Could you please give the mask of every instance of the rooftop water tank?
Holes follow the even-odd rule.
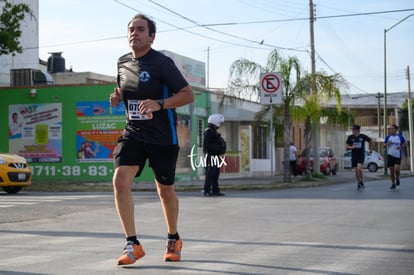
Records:
[[[47,65],[47,70],[48,72],[53,74],[54,73],[65,72],[65,60],[62,56],[62,52],[52,52],[50,57],[48,58]]]

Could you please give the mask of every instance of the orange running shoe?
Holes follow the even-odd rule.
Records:
[[[180,261],[181,259],[182,240],[181,239],[177,240],[173,239],[169,239],[167,240],[166,251],[164,255],[164,261]]]
[[[143,249],[141,244],[139,245],[134,244],[132,241],[128,241],[124,248],[123,254],[122,256],[118,258],[118,265],[127,265],[135,263],[137,260],[145,256],[145,252]]]

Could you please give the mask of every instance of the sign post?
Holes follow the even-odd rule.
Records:
[[[273,105],[282,103],[282,83],[280,74],[275,72],[269,73],[262,73],[260,76],[261,80],[261,84],[260,103],[266,105],[271,105],[270,130],[271,128],[270,135],[271,147],[270,154],[271,164],[270,162],[271,168],[271,175],[274,176],[274,162],[273,158],[274,146],[273,120],[273,115],[274,110]]]

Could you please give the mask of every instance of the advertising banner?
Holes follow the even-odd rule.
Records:
[[[47,104],[21,104],[9,105],[9,144],[10,152],[24,156],[28,162],[36,163],[49,162],[61,162],[62,158],[62,108],[61,103],[49,103]]]
[[[122,130],[125,123],[125,109],[123,104],[120,104],[119,107],[111,107],[108,101],[95,101],[93,102],[77,102],[76,107],[76,146],[77,150],[76,155],[77,162],[112,162],[112,154],[118,139],[122,134]]]

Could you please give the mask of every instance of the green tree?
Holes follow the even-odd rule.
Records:
[[[268,56],[266,66],[264,67],[257,63],[246,59],[240,59],[232,63],[230,69],[229,92],[234,95],[252,100],[258,101],[260,93],[260,73],[277,72],[281,74],[283,91],[282,98],[282,106],[265,105],[262,109],[256,116],[256,121],[264,121],[273,115],[273,124],[268,128],[273,129],[275,144],[275,148],[277,145],[277,138],[279,125],[283,125],[283,141],[284,153],[283,160],[284,165],[283,168],[284,182],[290,181],[289,172],[289,155],[290,135],[292,124],[291,113],[290,111],[293,106],[295,99],[294,85],[300,78],[301,72],[299,60],[295,57],[289,57],[286,59],[280,56],[275,48]],[[283,117],[283,122],[278,118]]]
[[[20,53],[22,52],[22,48],[19,41],[22,32],[20,29],[20,23],[24,18],[27,13],[31,13],[29,6],[25,4],[13,4],[6,0],[0,0],[0,6],[3,6],[2,11],[0,15],[0,56],[9,54]]]
[[[320,118],[326,116],[330,117],[332,114],[331,121],[336,115],[339,119],[338,122],[346,122],[349,121],[338,115],[342,113],[341,106],[341,97],[339,87],[345,85],[345,81],[340,74],[331,75],[327,75],[324,73],[317,73],[313,74],[307,74],[299,80],[295,87],[294,93],[296,94],[297,98],[301,100],[303,104],[302,107],[296,109],[294,113],[294,117],[299,120],[304,120],[305,129],[304,130],[304,134],[306,158],[306,174],[309,175],[310,167],[310,153],[312,138],[312,134],[313,130],[318,130]],[[322,110],[322,104],[326,102],[331,98],[335,98],[337,103],[337,112],[333,113]],[[317,159],[318,157],[319,148],[313,148],[314,158]],[[315,161],[314,164],[314,171],[319,171],[319,162]]]

